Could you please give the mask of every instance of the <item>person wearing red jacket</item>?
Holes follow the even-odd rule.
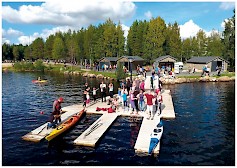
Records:
[[[54,127],[61,122],[61,111],[62,113],[61,105],[62,101],[63,103],[63,99],[64,98],[60,97],[58,99],[54,101],[53,106],[53,111],[50,115],[50,117],[48,121],[49,121],[47,128]]]
[[[153,111],[153,98],[155,98],[153,94],[151,93],[151,89],[148,93],[144,92],[144,94],[147,100],[147,108],[149,116],[148,115],[147,119],[150,119],[151,115]],[[153,117],[152,118],[153,120]]]

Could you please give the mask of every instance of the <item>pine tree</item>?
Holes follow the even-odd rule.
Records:
[[[163,46],[165,42],[165,34],[166,28],[165,21],[160,17],[157,18],[153,19],[152,18],[148,25],[148,28],[145,40],[145,46],[144,44],[145,49],[144,58],[145,58],[147,63],[151,64],[155,58],[159,58],[158,57],[163,55],[164,53]]]

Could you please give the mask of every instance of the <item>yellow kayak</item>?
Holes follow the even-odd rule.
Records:
[[[82,110],[78,113],[72,116],[67,120],[63,123],[58,126],[54,129],[53,129],[51,133],[44,138],[49,141],[50,141],[67,130],[77,123],[82,117],[85,112],[85,109]]]

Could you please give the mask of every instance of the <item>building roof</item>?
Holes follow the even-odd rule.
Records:
[[[186,61],[188,62],[186,63],[201,63],[206,64],[217,59],[220,59],[226,62],[229,62],[220,57],[216,56],[195,56],[190,59]]]
[[[104,57],[99,60],[100,63],[103,59],[108,61],[109,62],[115,62],[119,59],[116,57]],[[104,60],[103,62],[105,62]]]
[[[144,59],[138,56],[122,56],[117,60],[123,59],[121,58],[125,58],[129,60],[130,59],[132,59],[134,61],[144,61]]]
[[[161,56],[156,59],[155,58],[155,62],[160,62],[165,59],[168,58],[170,58],[176,61],[177,61],[177,59],[169,55],[164,55],[166,56]]]

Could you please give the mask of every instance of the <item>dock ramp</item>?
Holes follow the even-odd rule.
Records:
[[[103,135],[109,127],[115,120],[117,118],[118,114],[114,113],[107,113],[105,114],[104,114],[97,120],[85,131],[76,139],[74,140],[74,144],[77,145],[87,146],[91,147],[95,147],[95,146],[97,142]]]

